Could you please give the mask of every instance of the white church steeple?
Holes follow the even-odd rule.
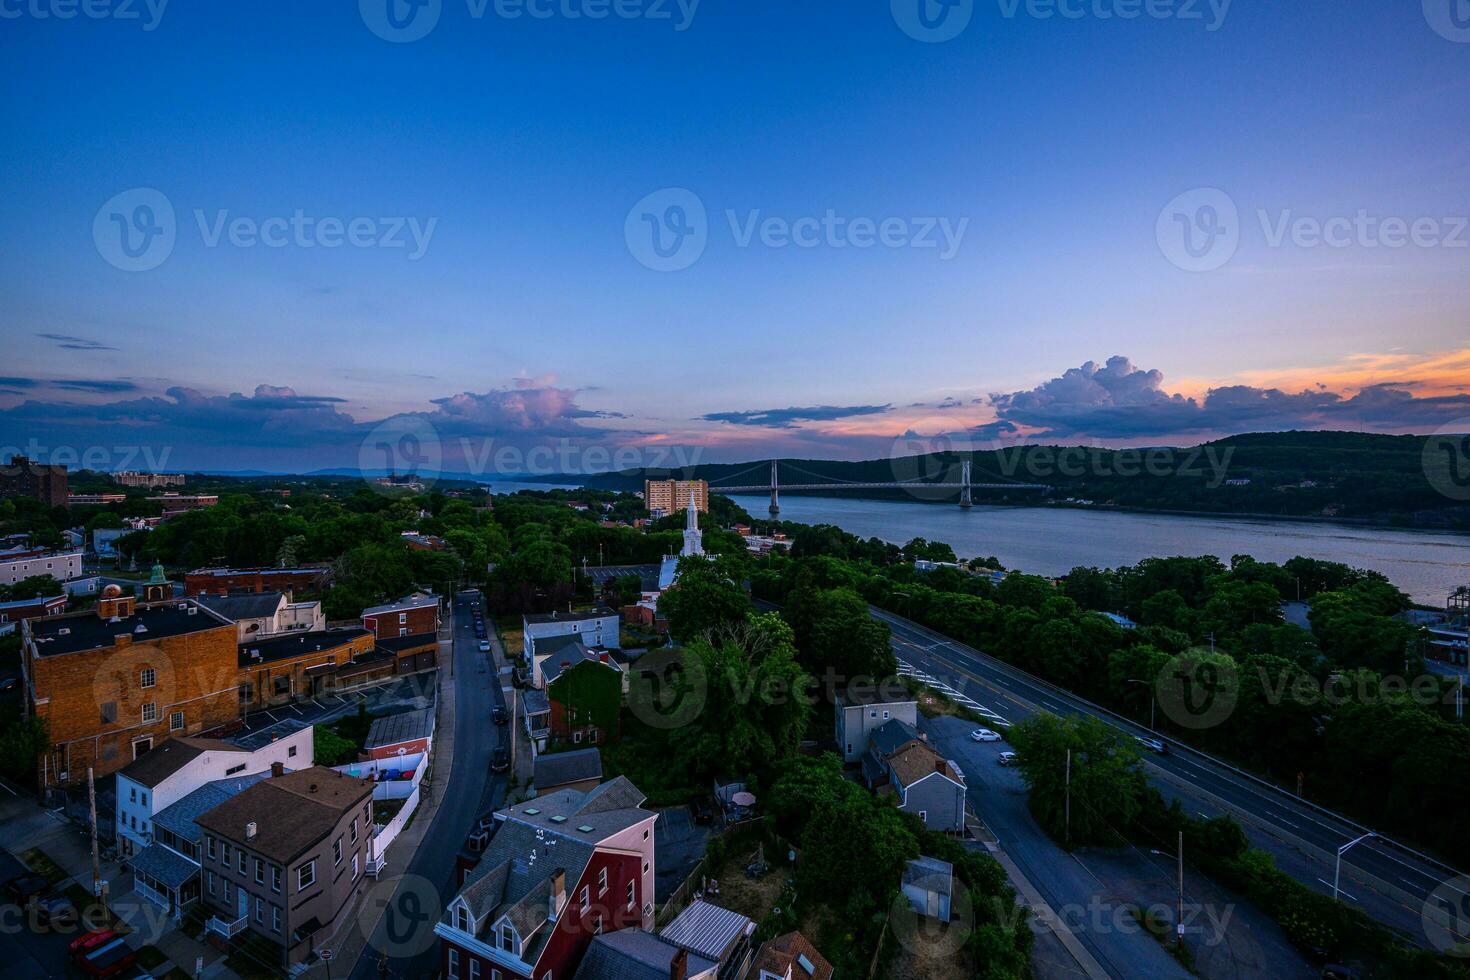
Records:
[[[683,546],[681,550],[681,556],[704,555],[702,543],[702,533],[699,528],[696,501],[693,493],[690,493],[688,502],[686,527],[683,533]]]

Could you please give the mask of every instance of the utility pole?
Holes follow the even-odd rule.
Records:
[[[1183,943],[1184,931],[1184,838],[1182,829],[1178,834],[1178,886],[1176,928],[1176,940],[1181,947]]]
[[[1070,787],[1071,759],[1072,751],[1068,747],[1066,757],[1065,782],[1065,805],[1064,809],[1065,817],[1065,838],[1066,846],[1070,849]]]
[[[93,883],[92,892],[94,896],[102,899],[105,908],[106,902],[106,887],[100,872],[100,865],[99,846],[97,828],[97,817],[93,768],[89,766],[87,772],[89,803],[89,817],[91,840]]]

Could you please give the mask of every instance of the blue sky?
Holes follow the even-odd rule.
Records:
[[[626,10],[669,15],[589,20],[599,0],[557,0],[547,18],[511,18],[451,0],[422,40],[390,44],[368,28],[377,4],[165,4],[160,17],[57,20],[55,0],[6,0],[0,40],[11,96],[0,107],[2,173],[0,446],[169,445],[176,465],[285,469],[351,464],[365,433],[383,419],[418,419],[451,443],[461,435],[513,444],[704,445],[712,458],[881,455],[903,433],[981,440],[1027,436],[1093,442],[1189,442],[1225,431],[1290,426],[1430,431],[1468,417],[1470,272],[1470,43],[1413,4],[1235,3],[1158,6],[1171,16],[1110,19],[1128,0],[1089,0],[1080,17],[1039,17],[1007,0],[975,1],[968,26],[950,41],[922,44],[899,28],[904,2],[804,3],[624,0]],[[685,188],[705,211],[697,260],[672,272],[647,268],[625,231],[631,208],[650,194],[655,222],[665,216],[665,188]],[[117,268],[93,232],[100,211],[132,216],[138,187],[156,190],[174,211],[175,241],[163,261],[145,272]],[[1195,271],[1167,239],[1170,208],[1197,219],[1202,187],[1225,193],[1239,240]],[[826,216],[893,225],[896,246],[857,247],[856,230],[780,248],[780,225],[742,245],[740,228],[769,219],[788,224]],[[248,233],[300,212],[309,221],[368,221],[361,246],[323,247],[316,231],[268,248]],[[1323,246],[1312,225],[1357,216],[1424,222],[1420,242],[1389,248],[1375,229]],[[211,233],[243,218],[239,238]],[[1307,223],[1273,242],[1282,221]]]

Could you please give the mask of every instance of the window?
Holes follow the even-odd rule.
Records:
[[[340,835],[333,843],[333,865],[336,866],[341,864],[343,852],[343,840]]]
[[[606,893],[608,884],[608,876],[606,867],[599,870],[598,883],[598,895],[600,897]]]
[[[408,621],[406,613],[399,613],[399,623],[404,625]]]
[[[170,730],[174,732],[185,730],[185,716],[183,711],[175,711],[170,716]]]
[[[158,718],[156,702],[147,702],[142,705],[141,712],[141,719],[144,723],[155,722]]]
[[[156,686],[156,671],[151,667],[146,667],[141,670],[140,677],[140,687],[143,689],[149,689]]]
[[[264,862],[258,858],[254,858],[254,879],[257,884],[264,884]]]
[[[140,801],[143,806],[146,807],[149,805],[149,801],[147,792],[145,790],[140,796]]]
[[[232,886],[230,880],[226,879],[223,882],[223,898],[226,905],[231,907],[231,911],[233,911],[232,892]]]
[[[491,972],[491,980],[504,980],[504,976],[501,970],[492,967]]]
[[[309,887],[315,882],[315,861],[310,861],[298,868],[298,891]]]
[[[460,931],[469,932],[470,930],[468,910],[462,905],[456,909],[456,926]]]
[[[273,892],[278,894],[281,892],[282,880],[282,875],[281,868],[273,865],[271,868],[271,888]]]
[[[276,933],[281,933],[281,910],[278,906],[272,905],[272,931]]]
[[[254,900],[255,921],[259,924],[264,922],[264,904],[262,899],[257,895]]]
[[[238,866],[238,870],[241,875],[247,874],[247,856],[244,850],[237,848]]]
[[[650,863],[645,861],[643,864],[643,874],[648,874],[650,870]]]
[[[356,880],[359,876],[359,855],[355,852],[352,857],[352,880]]]
[[[221,842],[221,858],[223,863],[228,867],[231,863],[231,845],[227,842]]]
[[[479,980],[480,976],[480,964],[478,960],[472,958],[469,963],[469,974],[470,980]]]
[[[246,764],[242,763],[227,769],[225,775],[228,776],[236,774],[243,771],[246,767]]]
[[[297,746],[293,745],[288,747],[288,757],[295,757],[297,754]]]
[[[592,926],[592,932],[593,936],[602,934],[603,928],[603,918],[600,913],[594,916]]]
[[[501,946],[504,951],[514,952],[514,933],[512,929],[508,924],[501,927]]]
[[[927,826],[927,811],[921,809],[918,814],[921,821]]]
[[[216,890],[215,881],[216,881],[214,871],[208,871],[206,874],[206,882],[208,894],[212,896],[214,895]]]
[[[629,909],[633,909],[635,902],[635,881],[631,879],[627,882],[626,895],[626,904]]]
[[[643,839],[646,840],[649,838],[649,832],[646,828],[643,832]]]
[[[217,855],[216,843],[216,839],[211,836],[206,837],[207,849],[207,854],[210,859],[215,859]]]
[[[579,901],[582,913],[586,913],[590,907],[590,890],[588,886],[584,886],[581,891]]]
[[[354,844],[358,841],[359,831],[358,826],[358,820],[355,816],[351,822],[350,831],[350,841]]]
[[[447,975],[452,978],[457,978],[459,975],[459,957],[458,950],[452,946],[448,948],[448,964]]]
[[[130,788],[129,793],[129,803],[137,803],[137,794],[135,788]]]

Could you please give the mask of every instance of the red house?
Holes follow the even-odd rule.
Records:
[[[66,611],[67,596],[63,594],[57,596],[0,602],[0,636],[13,631],[16,624],[23,620],[58,615]]]
[[[395,637],[436,633],[440,624],[440,609],[438,596],[416,594],[397,601],[363,610],[361,623],[380,640]]]
[[[623,776],[585,792],[563,789],[496,813],[501,824],[478,864],[466,874],[461,890],[448,904],[435,930],[441,941],[441,977],[457,980],[487,979],[499,974],[507,980],[571,979],[595,935],[630,928],[650,929],[653,922],[655,812],[643,808],[644,795]]]

